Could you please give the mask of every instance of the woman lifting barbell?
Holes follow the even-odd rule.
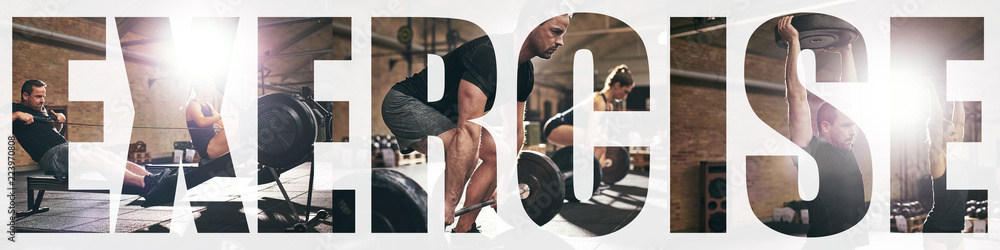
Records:
[[[605,82],[605,86],[601,91],[595,92],[593,99],[594,111],[624,111],[624,101],[634,86],[632,73],[624,63],[611,69],[609,74]],[[545,124],[543,129],[542,140],[555,145],[564,147],[573,145],[573,113],[575,106],[550,118]],[[595,147],[594,155],[600,160],[602,167],[609,167],[610,165],[604,155],[605,147]]]

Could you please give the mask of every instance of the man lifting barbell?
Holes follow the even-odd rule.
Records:
[[[442,57],[445,63],[445,93],[441,100],[434,102],[427,102],[427,73],[426,69],[398,83],[387,93],[382,105],[382,117],[390,131],[396,136],[401,147],[427,153],[427,136],[437,136],[443,140],[446,158],[445,183],[445,222],[447,226],[454,222],[454,213],[467,182],[466,206],[485,201],[496,191],[496,152],[492,136],[479,125],[471,120],[481,117],[492,108],[496,91],[496,61],[492,44],[487,35],[465,43]],[[563,43],[562,37],[568,27],[570,15],[561,15],[542,22],[529,33],[522,46],[518,56],[517,108],[522,114],[518,116],[518,124],[522,124],[524,104],[534,85],[532,57],[549,59]],[[478,210],[460,216],[455,232],[466,232],[472,229]],[[523,126],[518,126],[518,148],[523,144]],[[483,161],[476,167],[477,160]]]
[[[865,195],[863,177],[852,149],[857,131],[855,122],[828,103],[822,104],[818,111],[816,120],[819,137],[815,136],[811,123],[811,112],[807,96],[807,91],[798,78],[797,62],[800,50],[827,48],[823,51],[840,53],[842,65],[842,82],[856,82],[857,78],[851,44],[853,39],[844,38],[821,44],[812,44],[808,47],[803,46],[797,24],[806,23],[814,26],[840,20],[833,17],[822,15],[799,16],[810,22],[792,23],[793,16],[782,17],[775,29],[779,46],[784,45],[787,49],[785,68],[786,97],[788,102],[788,115],[790,140],[814,157],[817,163],[821,186],[816,198],[808,202],[809,224],[808,237],[818,237],[836,234],[851,228],[861,220],[865,214]],[[815,29],[804,29],[803,33],[814,32],[819,27],[809,27]],[[826,42],[820,39],[813,39],[809,42]]]

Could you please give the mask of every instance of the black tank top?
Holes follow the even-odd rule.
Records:
[[[604,102],[605,106],[605,111],[613,111],[613,107],[610,105],[609,105],[606,97],[604,93],[601,93],[601,96]]]
[[[201,127],[193,120],[187,121],[187,125],[192,142],[196,150],[202,158],[208,158],[207,147],[210,141],[216,134],[215,129],[206,129],[213,127],[210,125],[206,127]],[[199,103],[203,116],[208,117],[212,116],[212,112],[207,103]]]
[[[968,198],[968,190],[947,190],[947,170],[942,176],[936,179],[932,179],[933,206],[924,224],[925,232],[959,232],[965,228],[965,205]]]

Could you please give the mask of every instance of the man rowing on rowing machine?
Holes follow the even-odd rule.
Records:
[[[68,141],[60,133],[67,118],[64,114],[58,113],[44,108],[47,84],[40,80],[32,79],[24,82],[21,89],[21,103],[13,103],[12,122],[12,132],[20,145],[45,172],[53,174],[56,179],[66,182],[68,175]],[[123,183],[129,187],[138,188],[140,195],[145,197],[157,188],[157,184],[163,176],[170,175],[169,171],[154,175],[135,163],[126,161]],[[95,150],[91,159],[109,162],[117,157],[107,152]],[[100,165],[97,169],[105,176],[112,176],[116,174],[112,165]]]

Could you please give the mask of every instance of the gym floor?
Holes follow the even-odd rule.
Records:
[[[609,187],[603,188],[589,201],[573,202],[568,202],[564,204],[558,215],[541,228],[556,234],[564,236],[584,237],[605,235],[613,232],[625,226],[637,216],[642,208],[646,198],[648,187],[648,173],[643,173],[632,171],[621,181]],[[486,208],[482,210],[476,222],[483,234],[491,236],[499,235],[496,228],[499,219],[494,210]],[[413,179],[427,190],[427,166],[423,164],[416,165],[393,168]],[[445,230],[451,232],[451,226]]]
[[[109,228],[109,193],[91,193],[47,191],[44,196],[42,206],[49,207],[51,211],[16,218],[13,222],[17,232],[84,232],[107,233]],[[236,178],[216,177],[188,191],[194,225],[198,232],[249,232],[238,189],[232,188]],[[168,205],[145,208],[141,207],[143,199],[136,195],[122,194],[117,224],[115,231],[120,233],[137,232],[169,232],[173,219],[173,207]],[[258,232],[284,232],[285,228],[292,225],[289,208],[276,184],[272,183],[258,186]],[[307,197],[309,168],[307,163],[283,173],[280,178],[299,212],[304,211]],[[27,209],[26,182],[25,177],[43,175],[41,171],[17,172],[15,186],[15,206],[18,211]],[[332,191],[314,191],[313,196],[313,213],[321,209],[330,209],[332,202]],[[314,229],[319,232],[332,232],[330,217],[319,223]]]
[[[596,236],[609,234],[623,227],[637,215],[645,201],[648,184],[648,179],[645,173],[632,172],[617,184],[602,189],[590,200],[577,203],[565,203],[557,216],[541,228],[563,236]],[[42,206],[49,207],[50,211],[16,218],[14,222],[17,232],[84,232],[107,233],[109,225],[109,198],[107,193],[91,193],[47,191],[44,196]],[[198,232],[249,232],[238,193],[231,185],[235,178],[217,177],[188,191],[194,224]],[[136,195],[123,194],[115,231],[120,233],[137,232],[169,232],[173,216],[173,206],[140,207],[144,199]],[[258,186],[258,232],[282,232],[292,224],[289,209],[276,184],[271,183]],[[308,182],[308,165],[304,164],[282,174],[281,180],[300,213],[305,210]],[[42,175],[40,171],[18,172],[15,184],[15,205],[18,211],[27,209],[26,182],[24,177]],[[477,221],[483,234],[491,236],[499,235],[496,229],[499,217],[492,209],[484,209]],[[422,186],[427,187],[427,166],[423,164],[394,168],[417,181]],[[322,209],[330,209],[332,194],[328,191],[314,191],[312,213]],[[314,230],[318,232],[332,232],[331,217],[316,225]]]

